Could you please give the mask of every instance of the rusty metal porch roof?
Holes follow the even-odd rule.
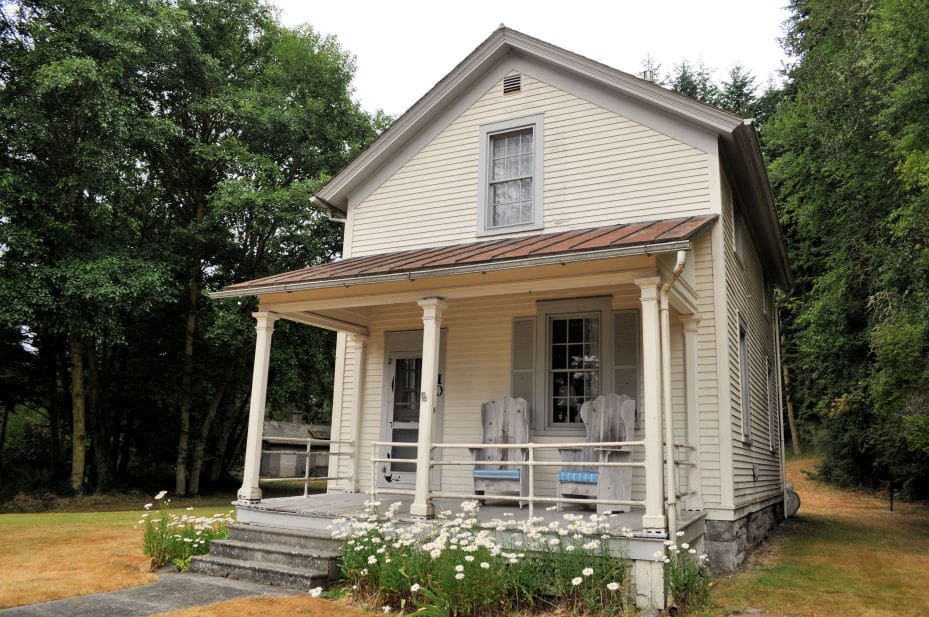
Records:
[[[698,216],[623,224],[579,230],[483,241],[447,246],[349,258],[228,286],[221,291],[210,294],[213,299],[402,280],[540,265],[673,251],[689,248],[689,240],[710,226],[717,215]]]

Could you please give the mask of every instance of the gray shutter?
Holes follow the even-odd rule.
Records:
[[[513,319],[512,354],[512,397],[525,399],[529,403],[530,418],[534,418],[535,370],[535,337],[536,317],[521,317]]]
[[[613,360],[614,376],[614,390],[616,394],[629,396],[637,401],[637,409],[639,409],[638,375],[640,346],[639,342],[640,330],[638,322],[638,311],[632,310],[628,311],[617,311],[613,313],[614,356]]]

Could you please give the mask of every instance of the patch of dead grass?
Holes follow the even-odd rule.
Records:
[[[54,600],[79,595],[115,590],[153,582],[158,577],[148,571],[148,560],[142,554],[142,531],[128,522],[122,526],[104,524],[97,526],[83,521],[48,525],[3,524],[8,520],[0,520],[0,608]],[[24,515],[5,515],[3,519]]]

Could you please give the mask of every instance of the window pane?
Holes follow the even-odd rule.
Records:
[[[531,130],[530,130],[522,134],[522,153],[533,153],[533,134]]]
[[[519,182],[516,181],[506,182],[506,204],[513,204],[519,201]]]
[[[583,346],[584,350],[584,359],[583,366],[586,368],[599,368],[600,364],[599,353],[599,344],[586,344]]]
[[[568,327],[568,336],[570,342],[583,342],[583,327],[584,319],[570,319]]]
[[[493,163],[492,180],[501,180],[504,176],[504,169],[505,159],[501,158],[494,158]]]
[[[524,202],[532,202],[532,179],[530,178],[528,179],[524,179],[520,181],[520,200]]]
[[[512,178],[518,176],[518,159],[515,157],[507,157],[505,160],[505,178]]]
[[[554,345],[552,349],[552,364],[551,368],[556,369],[563,369],[568,367],[567,362],[567,347],[563,345]]]
[[[552,319],[552,339],[553,343],[563,343],[567,342],[567,321],[563,319]]]
[[[568,406],[568,398],[555,398],[553,402],[553,422],[558,423],[562,423],[567,422],[569,417]]]
[[[503,184],[495,184],[491,186],[493,195],[492,200],[493,204],[501,204],[505,203],[505,189]]]
[[[533,158],[531,154],[524,154],[519,157],[519,167],[518,172],[519,176],[528,176],[532,174],[532,168]]]
[[[589,318],[584,320],[584,341],[589,343],[594,342],[599,342],[600,338],[599,331],[599,320],[594,318]]]
[[[583,402],[579,399],[574,398],[569,400],[568,405],[569,406],[568,421],[574,423],[581,423],[580,412],[580,407]]]
[[[499,158],[504,156],[506,151],[506,138],[503,136],[496,137],[492,137],[493,151],[493,158]]]
[[[569,345],[569,367],[574,368],[579,368],[583,366],[584,356],[584,346],[579,344]]]
[[[567,379],[567,373],[563,372],[554,372],[552,375],[552,393],[556,398],[570,396],[569,385]]]
[[[507,156],[513,156],[519,153],[520,147],[520,135],[518,134],[507,136]]]

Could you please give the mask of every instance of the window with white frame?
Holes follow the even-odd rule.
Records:
[[[741,405],[742,419],[742,435],[744,441],[751,441],[752,436],[751,423],[750,400],[750,382],[748,340],[747,326],[741,317],[739,319],[739,338],[740,382]]]
[[[481,127],[481,152],[479,222],[478,235],[498,234],[542,228],[542,166],[543,116],[539,114],[528,117],[498,122]]]

